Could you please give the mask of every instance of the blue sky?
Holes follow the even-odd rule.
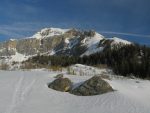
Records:
[[[0,7],[0,41],[8,40],[10,38],[22,38],[33,35],[36,32],[45,27],[51,27],[70,28],[93,29],[107,37],[117,36],[129,40],[137,42],[144,44],[150,45],[150,0],[1,0]]]

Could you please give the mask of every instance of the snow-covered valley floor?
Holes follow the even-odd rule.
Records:
[[[117,91],[101,95],[93,96],[77,96],[64,92],[60,92],[47,88],[47,84],[53,81],[54,77],[58,73],[54,72],[42,71],[34,70],[36,71],[0,71],[0,113],[150,113],[150,81],[146,80],[129,79],[123,78],[112,78],[112,80],[107,80],[112,86]],[[75,85],[86,80],[91,77],[89,76],[67,75],[65,75],[73,81]]]

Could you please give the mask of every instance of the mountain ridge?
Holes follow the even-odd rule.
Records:
[[[10,61],[14,59],[16,59],[17,62],[17,58],[12,58],[18,55],[21,56],[21,55],[25,57],[26,58],[18,58],[18,61],[21,61],[27,58],[38,54],[55,55],[61,55],[80,56],[89,55],[94,53],[102,51],[106,46],[120,45],[121,46],[125,45],[132,44],[131,42],[115,37],[111,38],[106,38],[102,35],[92,30],[87,31],[83,31],[76,29],[70,29],[52,28],[45,28],[40,31],[36,33],[32,36],[17,40],[18,39],[11,39],[7,41],[3,42],[0,42],[0,57],[9,57]]]

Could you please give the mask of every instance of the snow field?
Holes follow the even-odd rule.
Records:
[[[56,113],[110,113],[150,113],[150,81],[146,80],[130,79],[113,77],[112,80],[107,80],[116,91],[109,93],[101,95],[93,96],[77,96],[70,94],[66,92],[60,92],[47,88],[47,84],[53,81],[58,72],[53,72],[38,70],[33,70],[31,71],[0,71],[0,97],[1,95],[0,104],[0,113]],[[75,86],[79,85],[83,82],[92,76],[87,76],[71,75],[65,74],[65,76],[71,79]],[[89,67],[83,66],[78,64],[79,67],[84,69]],[[100,69],[99,72],[103,72]]]

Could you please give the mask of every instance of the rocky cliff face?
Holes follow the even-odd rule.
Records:
[[[122,39],[113,38],[109,39],[105,39],[104,36],[103,36],[99,34],[94,31],[80,31],[76,29],[68,29],[50,28],[45,28],[31,37],[25,38],[26,39],[14,40],[10,40],[5,42],[1,42],[0,45],[0,57],[10,57],[16,55],[16,53],[22,54],[22,55],[26,56],[30,56],[38,54],[57,55],[70,55],[79,56],[88,55],[97,52],[101,51],[106,45],[116,44],[120,43],[125,44],[130,44],[130,42],[122,40]]]

